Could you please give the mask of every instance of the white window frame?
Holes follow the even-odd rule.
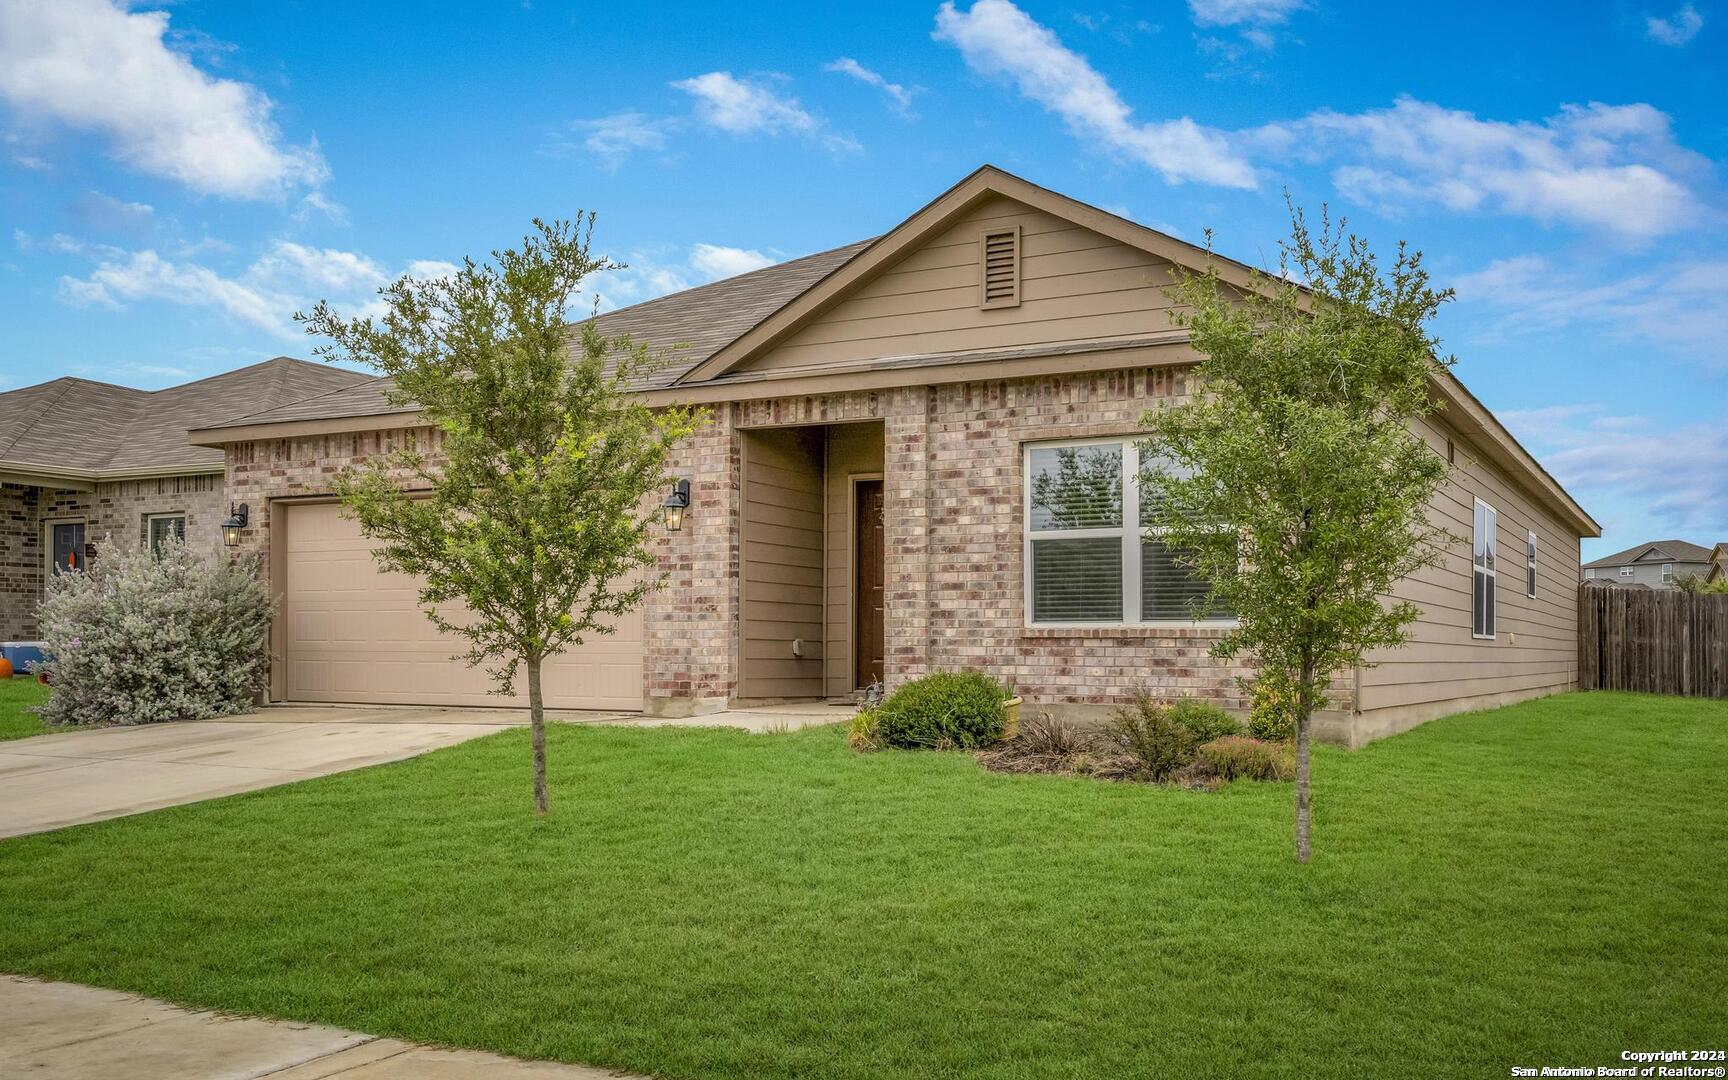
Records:
[[[1236,618],[1142,620],[1142,537],[1158,535],[1165,530],[1140,527],[1139,484],[1140,464],[1139,433],[1078,439],[1022,442],[1021,481],[1022,497],[1023,569],[1022,591],[1023,625],[1030,629],[1142,627],[1157,628],[1234,627],[1240,621]],[[1033,621],[1033,544],[1035,540],[1098,539],[1117,538],[1122,541],[1122,619],[1118,621]],[[1122,448],[1123,486],[1120,526],[1080,529],[1033,529],[1031,454],[1035,451],[1113,445]]]
[[[1585,568],[1584,575],[1587,580],[1593,580],[1595,577],[1595,568]]]
[[[1622,578],[1630,578],[1635,576],[1635,567],[1630,565],[1620,567],[1618,575]]]
[[[1534,599],[1537,595],[1538,541],[1537,535],[1533,530],[1529,530],[1527,537],[1527,563],[1526,594],[1528,598]]]
[[[179,533],[180,537],[184,542],[188,515],[183,512],[169,512],[153,513],[144,515],[144,544],[154,555],[156,551],[153,540],[153,531],[154,523],[159,520],[179,520],[181,523]]]
[[[1674,564],[1670,563],[1663,563],[1661,573],[1661,579],[1664,584],[1671,584],[1676,580],[1674,570]]]
[[[1498,511],[1483,499],[1475,498],[1473,504],[1473,518],[1470,592],[1472,600],[1471,617],[1471,635],[1473,639],[1492,641],[1497,637],[1498,598],[1497,593],[1498,550],[1497,533]],[[1488,608],[1492,607],[1493,619],[1485,619],[1487,633],[1476,632],[1477,620],[1475,578],[1479,573],[1485,577],[1484,593],[1494,590],[1494,601],[1490,606],[1485,599],[1485,616]],[[1478,539],[1482,539],[1484,555],[1482,563],[1477,563],[1475,553]],[[1485,538],[1479,537],[1476,522],[1479,516],[1484,523]],[[1487,555],[1490,551],[1495,553],[1491,561]]]

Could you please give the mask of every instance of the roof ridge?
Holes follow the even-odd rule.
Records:
[[[164,387],[151,391],[139,391],[143,393],[156,394],[181,390],[219,379],[258,369],[277,365],[277,371],[287,370],[286,362],[306,365],[320,368],[324,365],[284,355],[280,355],[225,371],[219,372],[186,382]]]
[[[41,409],[36,410],[34,419],[17,430],[12,439],[0,448],[0,454],[14,447],[43,421],[70,389],[70,385],[66,385]],[[82,381],[68,375],[50,381],[49,385],[55,382],[64,382],[69,384],[73,382]]]

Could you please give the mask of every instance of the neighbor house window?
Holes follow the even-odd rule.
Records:
[[[1025,560],[1028,621],[1037,624],[1139,624],[1229,620],[1230,613],[1218,607],[1196,611],[1209,592],[1209,585],[1181,564],[1181,551],[1164,543],[1153,526],[1152,508],[1141,503],[1137,478],[1142,464],[1138,448],[1132,441],[1102,441],[1029,445],[1025,452],[1026,504]]]
[[[1596,570],[1593,568],[1587,568],[1584,575],[1586,579],[1594,579]]]
[[[1634,566],[1622,566],[1619,572],[1619,576],[1623,578],[1629,578],[1634,576],[1635,570]]]
[[[1661,579],[1663,583],[1672,583],[1675,579],[1673,564],[1669,563],[1662,566]]]
[[[186,519],[183,514],[162,514],[147,516],[148,545],[152,553],[159,553],[162,547],[171,539],[184,542]]]
[[[1492,639],[1496,634],[1497,512],[1478,498],[1474,503],[1472,586],[1472,637]]]
[[[1534,531],[1529,531],[1527,537],[1527,597],[1534,598],[1537,594],[1537,539]]]

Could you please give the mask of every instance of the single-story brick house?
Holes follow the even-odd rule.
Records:
[[[1011,684],[1035,706],[1099,706],[1124,699],[1141,683],[1162,694],[1197,693],[1241,708],[1240,667],[1210,660],[1206,650],[1230,623],[1227,612],[1196,620],[1186,604],[1200,587],[1134,527],[1138,420],[1149,406],[1184,398],[1195,354],[1169,318],[1171,266],[1202,263],[1198,248],[986,166],[881,236],[602,315],[602,329],[673,351],[676,360],[638,388],[650,403],[701,402],[713,421],[678,450],[671,472],[689,483],[690,507],[680,530],[663,529],[655,544],[668,585],[610,636],[586,644],[547,668],[546,693],[552,706],[642,709],[665,716],[718,711],[732,702],[835,698],[880,678],[890,685],[935,669],[981,669]],[[1409,647],[1341,679],[1325,732],[1354,744],[1446,713],[1571,689],[1577,680],[1575,633],[1580,539],[1599,527],[1459,382],[1447,375],[1432,387],[1445,410],[1419,433],[1455,467],[1432,512],[1463,540],[1440,567],[1411,577],[1397,592],[1424,609]],[[462,667],[415,608],[412,582],[378,573],[364,541],[328,499],[332,474],[407,439],[436,450],[436,436],[413,408],[391,405],[380,382],[365,382],[191,432],[192,441],[223,453],[226,497],[252,509],[244,544],[260,552],[282,600],[271,694],[277,700],[496,705],[481,674]],[[1052,507],[1048,497],[1077,466],[1106,477],[1109,497]],[[1246,267],[1225,266],[1231,285],[1249,287]]]
[[[187,429],[371,380],[369,376],[282,356],[210,378],[153,392],[68,377],[0,394],[0,641],[29,641],[37,635],[36,611],[50,575],[83,565],[106,543],[133,548],[174,534],[191,544],[213,548],[219,544],[219,524],[227,515],[223,452],[187,442]]]

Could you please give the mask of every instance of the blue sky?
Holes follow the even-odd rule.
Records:
[[[358,309],[387,276],[424,273],[519,238],[531,218],[599,211],[598,246],[631,266],[599,283],[599,304],[614,306],[882,232],[984,161],[1190,240],[1213,228],[1221,251],[1257,263],[1271,258],[1286,227],[1282,190],[1309,207],[1327,202],[1382,248],[1402,238],[1425,250],[1436,278],[1460,292],[1437,326],[1464,379],[1606,526],[1586,557],[1656,537],[1728,541],[1728,222],[1720,165],[1728,153],[1728,6],[1667,1],[1462,8],[1288,0],[1193,0],[1142,5],[992,0],[831,5],[425,4],[411,16],[342,2],[113,4],[105,0],[0,1],[0,323],[0,391],[68,374],[146,387],[169,385],[280,354],[311,355],[289,316],[322,296]]]

